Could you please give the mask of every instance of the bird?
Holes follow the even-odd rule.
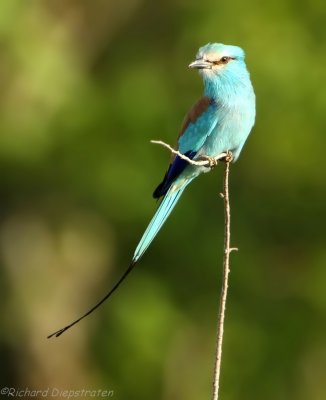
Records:
[[[233,163],[237,160],[250,132],[254,126],[256,110],[256,101],[254,91],[245,61],[245,53],[243,49],[237,46],[218,43],[209,43],[199,48],[195,60],[189,64],[189,68],[198,70],[203,80],[204,89],[202,97],[196,102],[185,117],[177,139],[177,151],[194,161],[204,159],[211,161],[218,155],[225,152],[231,154]],[[48,338],[59,336],[90,314],[112,295],[139,261],[154,239],[169,216],[185,189],[196,177],[211,170],[211,165],[200,166],[194,165],[176,155],[171,162],[162,181],[154,191],[153,197],[160,200],[158,208],[146,229],[135,250],[129,267],[104,298],[82,316],[70,324],[48,336]]]

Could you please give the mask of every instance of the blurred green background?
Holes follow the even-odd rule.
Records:
[[[322,162],[326,142],[325,41],[325,4],[322,0],[224,1],[171,0],[158,2],[148,0],[38,1],[9,0],[0,2],[0,140],[1,208],[0,235],[1,345],[1,386],[44,390],[48,388],[114,390],[114,399],[208,400],[211,394],[218,301],[221,281],[223,240],[223,202],[217,197],[222,187],[222,166],[190,185],[168,222],[132,275],[110,302],[59,339],[46,340],[47,335],[79,316],[101,298],[126,268],[139,238],[157,206],[150,195],[163,175],[170,156],[166,149],[149,144],[150,139],[161,139],[173,145],[184,115],[202,92],[201,77],[187,68],[200,46],[212,41],[239,45],[247,51],[247,62],[257,94],[257,122],[239,161],[231,169],[232,244],[241,250],[232,254],[221,384],[221,400],[324,400],[326,395],[326,327],[325,168]]]

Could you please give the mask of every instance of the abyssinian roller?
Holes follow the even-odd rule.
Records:
[[[204,84],[203,96],[195,103],[186,116],[178,137],[178,151],[193,160],[206,159],[210,160],[222,153],[231,152],[233,162],[237,160],[255,121],[255,95],[245,61],[245,53],[240,47],[215,43],[209,43],[199,49],[195,60],[188,67],[198,69]],[[91,313],[113,294],[144,254],[172,211],[183,192],[190,182],[202,173],[210,171],[210,166],[194,166],[176,155],[168,168],[163,180],[154,191],[153,197],[162,201],[139,242],[129,266],[123,275],[105,297],[86,313],[72,323],[48,336],[59,336],[74,325]]]

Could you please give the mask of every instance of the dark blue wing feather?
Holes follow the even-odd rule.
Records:
[[[172,163],[169,167],[167,172],[163,180],[154,191],[153,196],[155,198],[160,198],[160,197],[165,195],[170,187],[173,181],[181,174],[188,164],[188,162],[187,161],[182,159],[178,156],[176,156],[176,157]],[[189,151],[185,153],[186,154],[184,155],[191,159],[196,155],[196,151]]]

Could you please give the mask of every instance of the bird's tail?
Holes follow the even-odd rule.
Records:
[[[164,197],[160,205],[148,226],[139,243],[136,249],[132,260],[128,268],[117,282],[105,296],[87,312],[73,322],[48,336],[48,338],[60,336],[62,334],[94,311],[112,295],[126,278],[147,249],[170,214],[184,190],[190,182],[190,180],[184,182],[180,188],[174,191],[171,187]]]
[[[140,259],[147,249],[155,237],[170,214],[187,185],[191,182],[186,180],[185,182],[178,190],[173,190],[173,185],[169,190],[164,197],[160,205],[148,226],[141,239],[134,253],[133,262],[136,263]]]

